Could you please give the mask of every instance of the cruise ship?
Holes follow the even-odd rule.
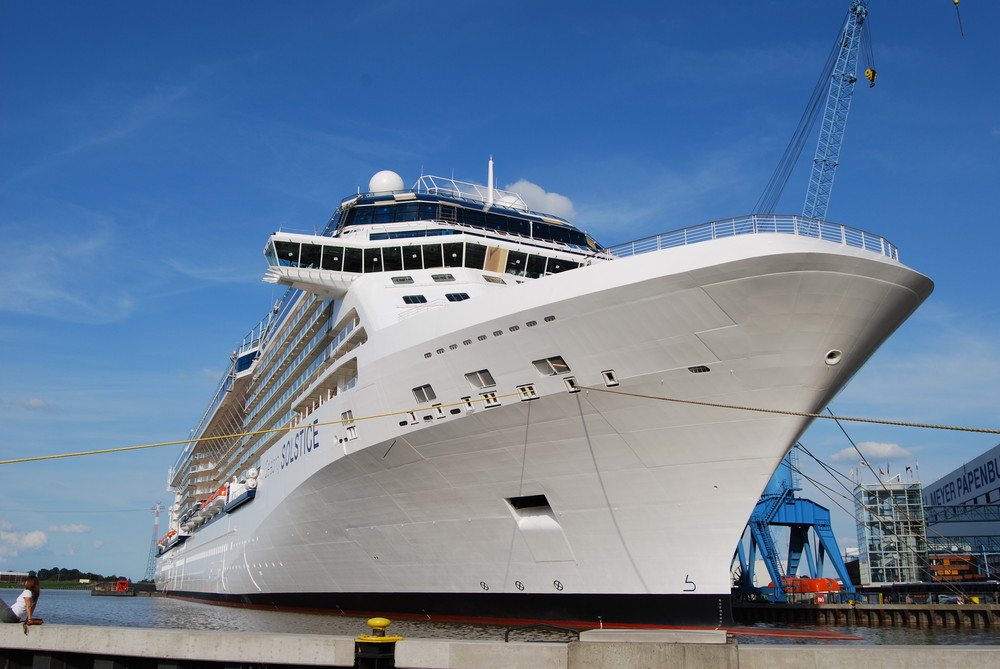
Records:
[[[561,217],[532,211],[516,193],[495,189],[491,162],[486,186],[424,175],[409,189],[399,175],[385,170],[339,205],[321,233],[274,232],[266,242],[264,282],[287,287],[282,297],[229,356],[228,370],[168,477],[171,525],[158,550],[156,586],[172,596],[228,605],[449,620],[541,621],[578,626],[730,626],[730,563],[748,517],[779,461],[821,410],[932,291],[932,281],[900,263],[897,248],[879,236],[834,223],[794,216],[748,216],[711,222],[607,248]]]

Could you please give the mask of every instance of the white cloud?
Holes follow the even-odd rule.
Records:
[[[54,408],[44,400],[39,398],[20,398],[15,400],[15,404],[29,410],[42,410],[46,411]]]
[[[0,530],[0,558],[14,558],[20,555],[22,550],[31,550],[40,548],[47,543],[48,537],[44,532],[37,530],[26,532],[13,531],[12,524],[5,522]]]
[[[574,205],[568,197],[555,193],[548,192],[539,186],[523,178],[514,183],[506,186],[505,189],[519,194],[531,210],[558,216],[570,220],[575,217]]]
[[[877,463],[889,460],[905,458],[913,458],[913,454],[897,444],[866,441],[858,444],[858,448],[866,460]],[[832,456],[832,460],[841,462],[846,461],[856,461],[860,459],[856,450],[852,447],[843,449]]]
[[[92,529],[88,526],[80,524],[69,524],[71,525],[51,526],[47,527],[48,531],[53,532],[80,533],[87,533]]]
[[[92,543],[93,548],[101,548],[103,544],[103,541],[99,539],[95,539]]]

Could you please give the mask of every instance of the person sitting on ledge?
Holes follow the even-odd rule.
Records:
[[[0,621],[14,623],[21,622],[21,618],[26,616],[24,622],[28,625],[40,624],[44,621],[33,616],[40,595],[39,580],[33,576],[29,576],[25,581],[23,591],[16,600],[13,606],[8,608],[6,604],[0,600]]]

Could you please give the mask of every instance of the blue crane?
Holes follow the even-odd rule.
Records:
[[[824,112],[803,212],[804,217],[822,219],[826,217],[835,174],[838,165],[857,74],[859,54],[862,49],[869,64],[864,75],[873,86],[877,74],[873,68],[869,32],[864,30],[868,15],[868,0],[852,0],[846,19],[791,140],[754,209],[755,213],[772,214],[816,121],[821,107]],[[820,105],[825,92],[825,105]]]
[[[841,35],[839,52],[830,78],[826,104],[803,210],[803,216],[816,219],[825,219],[842,146],[857,73],[858,55],[864,25],[868,15],[867,0],[853,0]],[[870,67],[866,73],[870,81],[874,84],[875,72]]]

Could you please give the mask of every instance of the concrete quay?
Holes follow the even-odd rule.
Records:
[[[395,666],[412,669],[650,669],[658,667],[692,669],[841,669],[845,666],[863,666],[867,669],[890,669],[926,665],[941,669],[966,669],[971,666],[1000,666],[1000,646],[921,646],[737,644],[720,631],[625,630],[594,630],[582,633],[579,641],[567,643],[426,639],[405,639],[396,643]],[[143,668],[152,669],[263,667],[351,667],[354,663],[354,637],[339,636],[243,633],[53,625],[32,626],[26,636],[19,624],[0,625],[0,666],[11,667],[97,669]]]

